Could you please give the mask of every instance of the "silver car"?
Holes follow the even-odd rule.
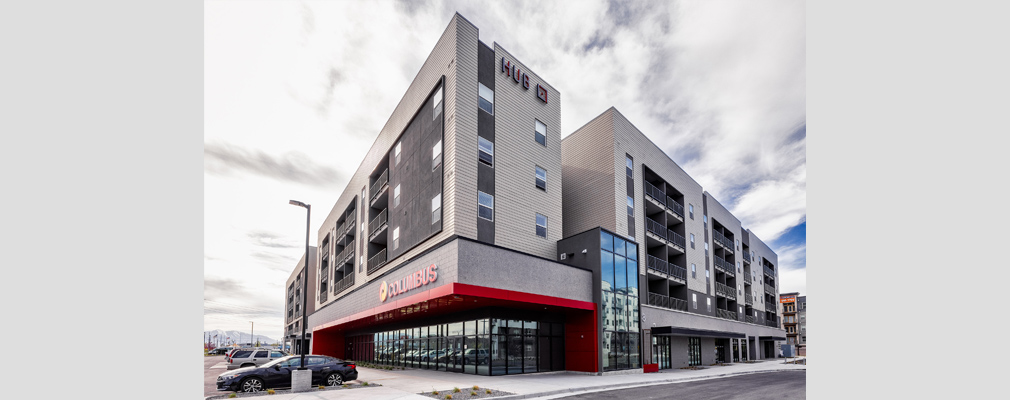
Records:
[[[228,362],[227,369],[230,370],[247,367],[255,366],[259,366],[271,361],[277,359],[287,356],[288,354],[282,351],[269,349],[264,349],[240,349],[235,351],[227,357]]]

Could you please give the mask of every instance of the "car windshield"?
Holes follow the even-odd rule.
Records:
[[[261,367],[271,367],[282,362],[286,361],[294,356],[287,356],[289,357],[280,358],[269,362],[262,365]]]

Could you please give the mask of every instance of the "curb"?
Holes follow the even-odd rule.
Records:
[[[589,386],[534,393],[513,395],[494,398],[496,400],[505,400],[528,399],[569,393],[574,394],[605,389],[614,389],[644,386],[702,380],[754,374],[762,373],[779,372],[796,371],[801,370],[805,372],[805,369],[778,369],[758,371],[728,373],[708,376],[689,378],[676,378],[646,382],[642,382],[593,386]]]

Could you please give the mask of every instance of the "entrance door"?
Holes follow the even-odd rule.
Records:
[[[688,348],[689,352],[689,366],[697,366],[701,365],[702,361],[701,353],[700,338],[696,337],[690,337],[689,340],[689,344]]]
[[[724,340],[720,339],[716,339],[715,344],[716,362],[719,363],[725,362],[726,358],[725,357],[726,346]]]
[[[732,356],[733,362],[740,362],[740,356],[739,358],[740,350],[740,340],[738,339],[731,339],[732,341]]]
[[[452,372],[462,372],[462,357],[463,337],[452,337],[447,339],[447,345],[448,351],[447,355],[446,370]]]
[[[658,364],[658,369],[668,369],[672,368],[671,353],[671,342],[672,340],[670,336],[655,336],[652,338],[653,342],[653,348],[652,350],[653,358],[652,362]]]

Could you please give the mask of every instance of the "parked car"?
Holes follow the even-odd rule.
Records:
[[[273,350],[260,348],[258,349],[240,349],[233,352],[225,359],[228,361],[227,370],[256,366],[260,366],[268,362],[287,356],[287,354],[278,350]]]
[[[486,349],[467,349],[464,353],[463,357],[465,364],[470,365],[478,364],[487,365],[489,360],[489,355]]]
[[[430,361],[434,361],[439,358],[444,356],[446,352],[445,350],[430,350],[421,356],[420,360],[425,362]]]
[[[219,347],[213,349],[208,352],[208,354],[215,355],[223,355],[233,349],[226,347]]]
[[[301,355],[290,355],[268,362],[258,367],[248,367],[226,372],[219,375],[216,382],[218,391],[257,392],[272,388],[283,388],[290,387],[292,371],[299,368],[301,360]],[[306,367],[313,371],[311,385],[341,386],[345,381],[356,380],[359,376],[354,363],[332,357],[319,355],[305,355]]]

